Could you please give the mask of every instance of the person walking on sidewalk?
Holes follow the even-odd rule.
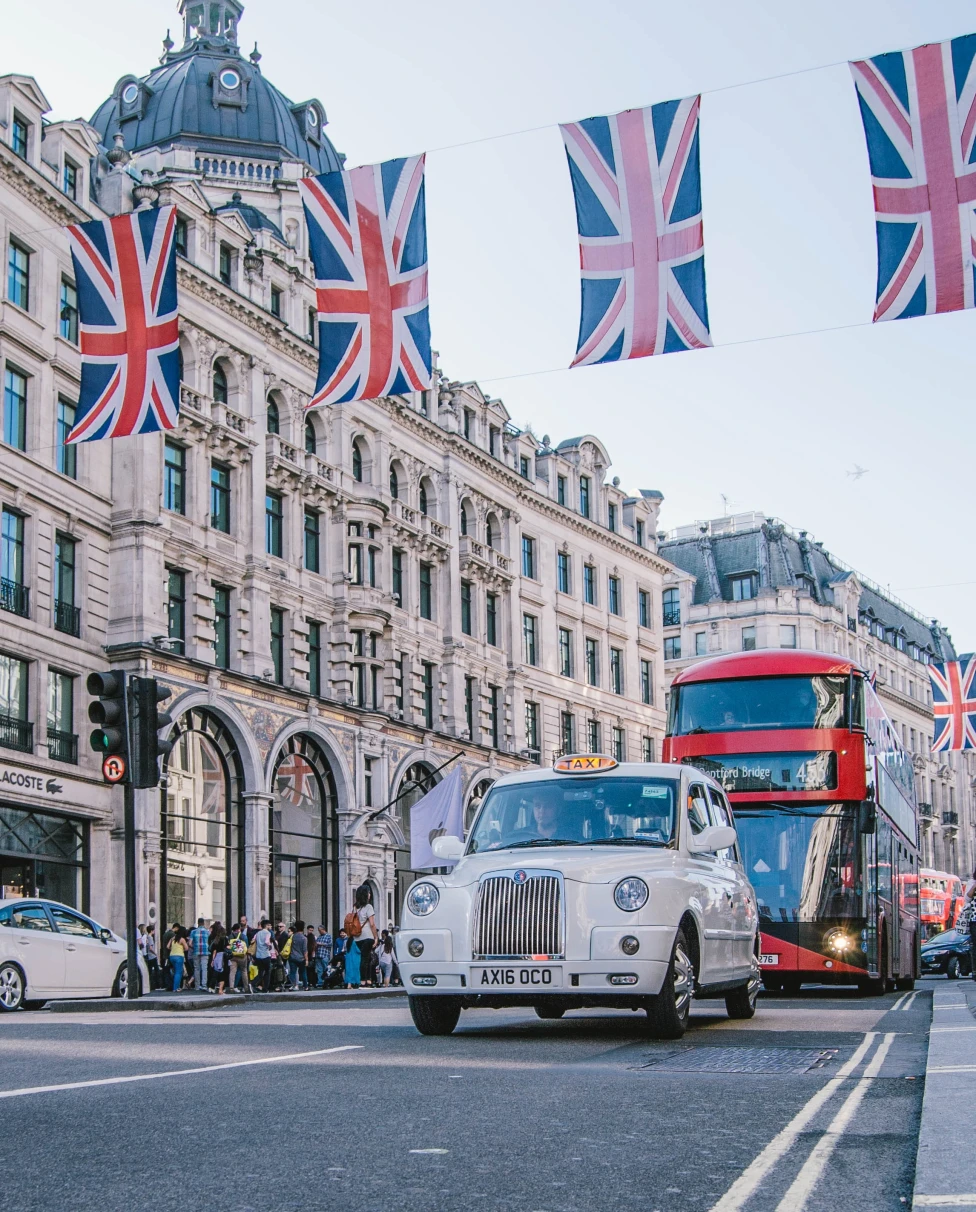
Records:
[[[393,966],[393,937],[388,930],[382,930],[381,939],[378,950],[378,960],[380,975],[380,984],[384,987],[389,987],[391,979]]]
[[[216,991],[217,995],[224,995],[225,989],[229,957],[227,951],[228,940],[226,930],[218,920],[210,933],[210,971],[213,983],[217,986]]]
[[[182,927],[177,926],[170,940],[169,947],[169,966],[172,978],[172,991],[177,994],[182,986],[184,971],[184,966],[188,944]]]
[[[290,940],[290,950],[288,956],[288,979],[289,987],[293,990],[300,990],[306,983],[307,940],[304,921],[295,921]]]
[[[333,951],[333,938],[324,925],[319,925],[314,949],[315,983],[315,988],[326,988],[329,972]]]
[[[146,928],[146,932],[144,941],[145,947],[144,955],[149,975],[150,991],[159,989],[161,983],[154,923],[149,923]]]
[[[250,957],[248,953],[248,941],[246,931],[238,924],[234,924],[227,945],[228,977],[228,991],[232,993],[235,991],[238,973],[241,975],[241,992],[250,993],[249,971]]]
[[[277,951],[268,920],[262,919],[257,933],[254,939],[254,958],[258,972],[255,983],[257,989],[262,992],[268,992],[270,988],[272,958],[277,958]]]
[[[194,983],[197,991],[207,991],[207,980],[209,953],[209,933],[206,927],[204,918],[199,917],[195,928],[190,931],[189,937],[190,951],[192,962]]]
[[[371,984],[371,967],[372,949],[379,937],[375,919],[375,913],[371,900],[370,886],[363,884],[356,892],[354,900],[355,909],[360,925],[360,935],[356,940],[361,957],[360,982],[367,985]]]

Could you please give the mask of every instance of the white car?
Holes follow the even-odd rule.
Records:
[[[36,898],[0,899],[0,1012],[38,1008],[50,999],[110,996],[125,997],[127,982],[126,942],[123,938],[74,909],[56,902]],[[149,989],[149,978],[144,959],[138,956],[142,989]]]
[[[541,1018],[558,1018],[569,1009],[589,1006],[645,1009],[650,1033],[657,1038],[679,1038],[687,1027],[691,998],[723,997],[730,1017],[752,1018],[760,985],[757,901],[740,860],[731,810],[721,785],[689,766],[619,763],[602,755],[574,755],[558,759],[552,768],[499,778],[486,796],[467,840],[438,836],[432,844],[435,857],[457,863],[451,874],[427,876],[410,887],[397,942],[397,958],[415,1026],[424,1034],[450,1034],[464,1008],[531,1006]]]

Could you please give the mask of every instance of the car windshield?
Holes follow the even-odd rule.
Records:
[[[950,929],[933,936],[922,944],[922,948],[929,948],[937,946],[946,946],[958,943],[963,937],[960,931],[954,929]]]
[[[563,777],[493,788],[485,799],[471,832],[467,853],[523,847],[590,844],[664,846],[672,842],[675,826],[677,779],[616,776]]]
[[[673,704],[669,731],[674,735],[735,731],[782,729],[820,729],[845,727],[847,677],[818,675],[711,681],[682,685],[672,690]]]

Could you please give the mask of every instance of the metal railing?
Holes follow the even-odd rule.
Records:
[[[959,815],[957,811],[945,810],[942,813],[942,822],[943,826],[958,826],[959,822]]]
[[[29,589],[21,583],[3,577],[0,581],[0,609],[13,613],[22,617],[29,617]]]
[[[56,601],[54,609],[54,626],[57,631],[76,637],[80,637],[81,631],[81,608],[66,602]]]
[[[665,606],[663,609],[663,626],[667,627],[680,625],[681,619],[680,607],[673,607]]]
[[[27,721],[0,713],[0,746],[28,753],[33,751],[33,722]]]
[[[71,764],[78,764],[78,735],[72,733],[54,729],[49,727],[47,731],[48,749],[49,757],[53,760]]]

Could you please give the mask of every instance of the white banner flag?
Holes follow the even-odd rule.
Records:
[[[454,865],[435,857],[431,848],[433,840],[439,836],[449,836],[463,838],[463,791],[461,766],[457,767],[411,808],[411,866],[415,871],[431,867]]]

